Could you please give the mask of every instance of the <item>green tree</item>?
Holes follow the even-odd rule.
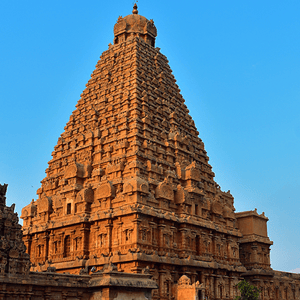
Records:
[[[240,291],[241,295],[236,297],[235,300],[255,300],[259,299],[259,296],[260,292],[258,288],[254,286],[249,283],[244,279],[244,280],[239,282],[237,285]]]

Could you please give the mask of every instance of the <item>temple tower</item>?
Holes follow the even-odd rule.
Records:
[[[60,272],[79,273],[89,272],[92,266],[99,270],[109,262],[115,263],[120,271],[139,273],[147,266],[160,287],[154,294],[154,299],[171,299],[180,277],[186,273],[193,283],[198,281],[204,284],[206,290],[201,293],[215,299],[233,299],[240,274],[246,271],[239,258],[240,240],[243,236],[239,229],[231,192],[223,192],[214,180],[214,174],[202,141],[183,99],[166,57],[155,46],[156,28],[153,21],[139,15],[135,4],[132,14],[118,20],[114,27],[114,42],[102,55],[55,147],[41,186],[37,191],[38,199],[22,209],[24,241],[35,270],[42,270],[51,264]],[[270,269],[270,264],[266,260],[265,267]],[[267,236],[264,243],[268,242]]]

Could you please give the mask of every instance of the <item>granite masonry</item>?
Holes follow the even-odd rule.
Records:
[[[1,222],[6,219],[9,233],[1,231],[2,250],[6,241],[14,241],[14,245],[1,256],[1,274],[14,274],[6,277],[8,287],[15,282],[25,282],[17,286],[24,299],[150,299],[149,293],[152,289],[152,299],[168,300],[173,299],[233,299],[238,293],[236,284],[244,277],[262,290],[261,299],[300,299],[300,286],[299,275],[274,271],[270,265],[270,248],[272,244],[267,233],[267,217],[255,210],[235,213],[234,199],[230,191],[224,192],[216,182],[206,151],[166,58],[155,45],[157,30],[153,21],[139,15],[135,4],[132,14],[125,17],[119,17],[114,27],[114,41],[102,55],[55,147],[44,178],[37,192],[39,198],[23,208],[21,217],[23,221],[23,244],[21,240],[20,227],[12,208],[2,207]],[[115,287],[96,297],[90,293],[109,277],[116,282],[133,282],[132,286],[138,287],[135,281],[146,281],[141,286],[141,296],[130,297],[131,290],[124,285]],[[18,281],[16,277],[24,275],[24,281]],[[111,298],[105,298],[104,293],[111,293]],[[29,256],[32,266],[29,274]],[[35,296],[44,292],[45,296]],[[150,274],[155,283],[149,279]]]

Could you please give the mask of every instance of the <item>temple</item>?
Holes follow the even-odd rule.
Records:
[[[120,17],[114,27],[114,42],[101,56],[63,132],[59,138],[40,188],[37,192],[39,198],[23,208],[21,217],[23,221],[23,240],[32,263],[32,271],[45,271],[51,266],[59,273],[80,274],[90,275],[91,269],[97,272],[110,263],[114,264],[119,272],[140,273],[147,269],[160,288],[152,291],[152,299],[177,299],[177,293],[188,290],[197,295],[197,299],[233,299],[238,293],[236,285],[242,278],[247,278],[263,290],[264,299],[299,299],[299,279],[281,279],[286,275],[272,270],[270,263],[270,240],[267,233],[267,217],[255,210],[235,213],[234,199],[229,191],[223,192],[214,179],[214,174],[206,151],[166,58],[155,45],[157,30],[153,21],[139,15],[136,4],[131,15]],[[283,288],[280,282],[285,282]]]

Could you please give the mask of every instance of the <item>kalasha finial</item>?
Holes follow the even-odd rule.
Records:
[[[133,7],[133,9],[132,13],[134,14],[138,14],[137,6],[136,2]]]

